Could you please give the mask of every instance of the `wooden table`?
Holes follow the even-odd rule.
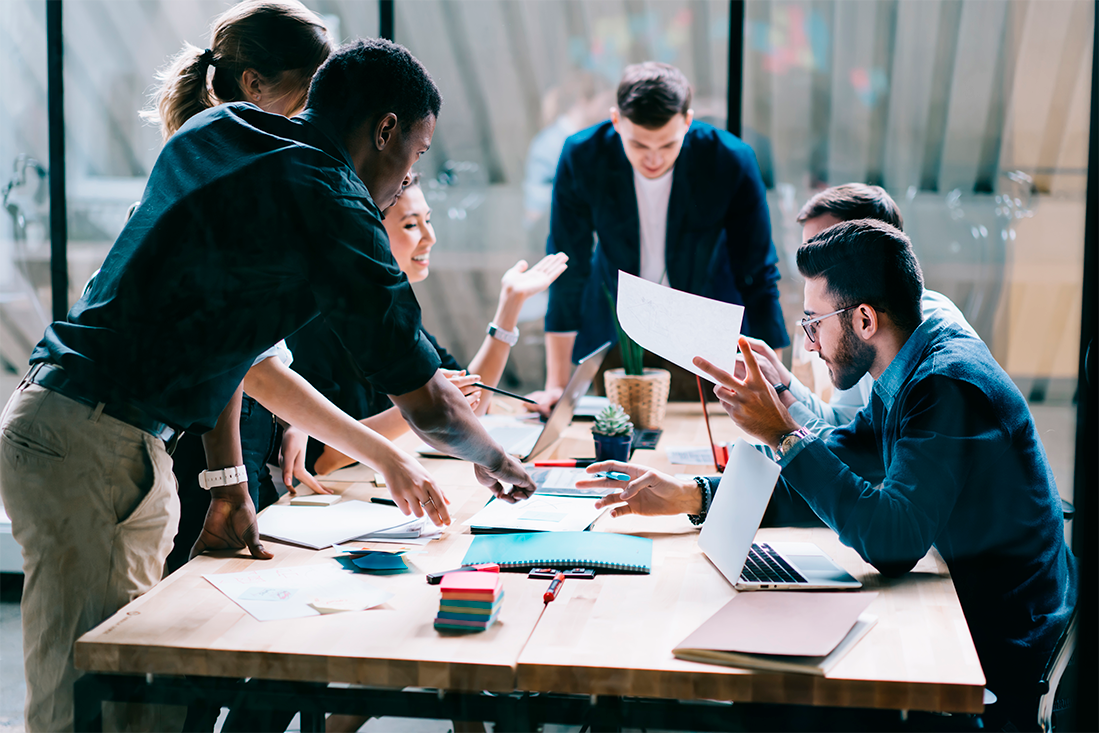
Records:
[[[609,519],[604,516],[596,528],[654,538],[654,565],[652,575],[599,575],[595,580],[567,582],[557,600],[544,609],[540,598],[546,584],[517,573],[504,574],[506,597],[498,624],[483,634],[441,635],[431,626],[438,603],[438,589],[425,583],[421,572],[368,579],[396,595],[382,606],[368,611],[259,623],[203,579],[201,575],[317,563],[338,553],[332,549],[316,552],[270,542],[275,559],[260,563],[238,554],[199,557],[76,642],[76,667],[94,673],[78,685],[78,704],[88,706],[121,693],[110,675],[167,684],[184,677],[221,680],[256,679],[318,683],[306,697],[315,714],[302,727],[323,726],[321,711],[350,711],[369,697],[375,715],[406,709],[389,698],[354,690],[332,691],[326,683],[346,683],[395,690],[412,687],[450,692],[427,695],[417,705],[424,716],[507,720],[521,728],[537,719],[563,722],[600,699],[722,700],[980,713],[984,678],[944,561],[933,551],[902,579],[885,580],[826,529],[764,529],[761,536],[773,540],[813,540],[879,596],[869,610],[879,616],[879,624],[826,678],[753,672],[674,659],[670,650],[736,593],[698,549],[698,531],[683,517]],[[471,464],[448,460],[425,461],[450,499],[454,525],[412,560],[423,573],[459,566],[472,538],[461,523],[483,505],[489,494],[475,484]],[[672,405],[658,451],[637,451],[634,460],[666,471],[710,474],[714,468],[668,465],[663,447],[707,444],[699,406]],[[355,466],[325,480],[345,496],[364,499],[385,493],[367,482],[374,472]],[[574,425],[550,453],[555,457],[593,455],[587,424]],[[737,431],[727,418],[711,413],[718,440],[732,439]],[[485,698],[479,691],[543,693],[586,697],[510,696]],[[228,683],[203,687],[211,695]]]

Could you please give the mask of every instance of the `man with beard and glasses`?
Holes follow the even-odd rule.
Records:
[[[695,364],[715,379],[717,397],[740,428],[774,451],[784,479],[840,538],[883,574],[896,577],[909,571],[934,546],[948,564],[988,685],[999,701],[986,708],[983,724],[996,730],[1035,730],[1039,679],[1049,656],[1077,601],[1076,562],[1064,540],[1059,495],[1026,401],[983,343],[950,319],[922,316],[923,277],[908,238],[896,228],[866,218],[829,227],[798,249],[797,265],[804,278],[805,346],[825,359],[837,387],[852,387],[867,372],[875,379],[870,402],[849,424],[819,438],[796,422],[761,369],[746,339],[740,341],[748,372],[742,380],[696,356]],[[624,464],[604,461],[587,470],[629,472],[632,481],[592,480],[584,484],[615,489],[600,504],[623,503],[612,514],[704,514],[713,488]]]

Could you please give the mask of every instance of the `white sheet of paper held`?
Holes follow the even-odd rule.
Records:
[[[617,312],[621,327],[632,339],[644,348],[706,379],[713,381],[692,363],[693,357],[700,356],[732,374],[738,353],[738,339],[744,311],[743,306],[726,303],[665,287],[619,271]]]

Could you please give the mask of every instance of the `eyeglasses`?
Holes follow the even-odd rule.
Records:
[[[830,313],[812,318],[804,318],[800,320],[800,324],[804,330],[808,338],[811,343],[816,343],[817,324],[823,320],[846,312],[857,308],[859,304],[840,309]]]

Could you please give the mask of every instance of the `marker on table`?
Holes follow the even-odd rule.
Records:
[[[499,573],[499,565],[495,564],[481,564],[483,565],[464,566],[450,570],[432,573],[428,573],[426,576],[427,583],[432,585],[439,584],[444,576],[451,573],[462,572],[490,572]]]
[[[484,384],[485,383],[475,382],[473,386],[516,399],[529,404],[538,404],[536,401],[527,397],[512,393],[502,389]]]
[[[536,461],[532,464],[536,467],[571,467],[584,468],[597,462],[597,459],[558,459],[554,460]]]
[[[392,506],[396,507],[397,505],[395,501],[391,499],[383,497],[371,497],[370,502],[372,503],[385,505]]]
[[[564,582],[565,577],[564,572],[558,572],[557,574],[551,582],[543,598],[545,605],[556,599]]]

